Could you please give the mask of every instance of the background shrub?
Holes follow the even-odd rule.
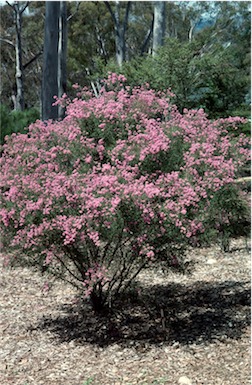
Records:
[[[4,144],[5,140],[4,139],[6,135],[10,135],[13,133],[25,133],[27,132],[26,128],[32,123],[39,119],[40,115],[38,110],[34,108],[29,109],[24,111],[12,111],[8,109],[5,105],[0,104],[0,126],[1,140],[1,144]]]

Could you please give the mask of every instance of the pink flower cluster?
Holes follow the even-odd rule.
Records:
[[[27,134],[13,134],[4,146],[0,161],[1,171],[2,207],[0,211],[1,227],[6,246],[41,253],[45,251],[45,263],[50,264],[54,258],[53,249],[63,254],[67,251],[75,265],[86,269],[84,283],[88,295],[97,281],[104,283],[106,274],[105,267],[113,266],[112,259],[120,254],[118,244],[126,248],[137,257],[152,261],[156,257],[155,240],[166,238],[166,242],[174,242],[174,231],[187,239],[204,230],[203,222],[213,194],[224,186],[233,182],[238,170],[249,158],[248,139],[243,136],[237,138],[227,133],[227,128],[243,122],[239,117],[210,121],[202,110],[185,111],[182,115],[170,102],[171,92],[157,94],[146,86],[131,88],[125,85],[125,78],[111,73],[97,99],[89,90],[81,90],[73,101],[63,98],[66,106],[66,118],[59,122],[44,122],[38,121],[30,126]],[[182,154],[177,165],[174,144],[179,143],[178,147]],[[95,125],[101,137],[93,137],[89,129]],[[113,137],[113,146],[106,144],[106,133]],[[82,264],[78,259],[82,255]],[[111,252],[110,258],[106,253]]]

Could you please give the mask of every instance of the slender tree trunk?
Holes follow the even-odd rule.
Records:
[[[16,56],[16,93],[13,99],[15,99],[14,104],[14,110],[24,110],[25,103],[24,102],[24,76],[23,72],[22,53],[22,15],[29,3],[28,1],[22,5],[16,0],[13,4],[7,3],[12,9],[14,14],[14,19],[16,34],[15,48]]]
[[[15,6],[16,12],[15,10],[16,38],[16,48],[15,46],[16,52],[16,84],[17,88],[16,101],[16,109],[19,110],[24,110],[24,95],[23,74],[22,52],[21,31],[22,33],[22,16],[19,10],[19,6],[18,2]]]
[[[189,42],[191,42],[193,38],[193,35],[194,29],[196,25],[196,23],[191,20],[190,21],[190,29],[188,35]]]
[[[150,28],[147,33],[144,40],[143,44],[141,48],[141,56],[143,56],[146,51],[147,48],[149,44],[151,37],[153,33],[154,21],[154,12],[153,15]]]
[[[126,34],[128,23],[129,14],[131,3],[132,2],[128,1],[127,4],[123,23],[121,23],[120,18],[120,12],[121,2],[119,1],[115,1],[115,11],[114,13],[109,2],[105,0],[105,5],[106,5],[110,13],[114,23],[115,38],[116,54],[116,60],[119,67],[121,67],[123,63],[126,59]]]
[[[58,55],[58,97],[61,97],[66,91],[66,78],[67,80],[66,71],[67,49],[67,17],[66,2],[61,0],[60,4],[59,25],[59,32]],[[60,106],[58,108],[58,118],[64,118],[65,113],[65,109]]]
[[[164,41],[165,31],[165,14],[166,2],[164,1],[155,1],[154,4],[154,16],[153,37],[153,52],[152,50],[153,57],[156,53],[158,48],[163,45]]]
[[[124,41],[121,27],[120,22],[120,1],[116,1],[115,16],[116,23],[115,24],[115,36],[116,54],[116,58],[117,64],[121,67],[123,62],[125,59],[125,41]]]
[[[67,36],[66,2],[48,1],[46,3],[46,10],[45,27],[43,68],[42,91],[42,120],[64,118],[64,109],[58,106],[51,105],[55,102],[54,96],[61,97],[66,90],[66,58]]]

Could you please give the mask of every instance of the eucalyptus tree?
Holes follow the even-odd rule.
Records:
[[[16,94],[17,95],[13,94],[14,109],[17,110],[24,110],[24,76],[23,69],[22,46],[22,17],[24,12],[30,3],[28,1],[24,3],[16,1],[12,4],[7,1],[8,6],[12,8],[14,18],[15,32],[16,32],[15,41],[16,63]]]
[[[81,0],[78,11],[68,24],[68,57],[67,64],[68,80],[69,84],[80,83],[83,85],[90,85],[90,77],[94,82],[97,78],[94,74],[99,73],[100,69],[107,65],[110,60],[115,58],[115,44],[113,20],[104,2],[82,1]],[[68,2],[68,13],[73,14],[77,8],[74,2]],[[69,88],[68,93],[71,92]]]
[[[165,18],[166,2],[164,1],[155,1],[154,4],[154,15],[153,36],[153,48],[152,52],[153,56],[157,53],[157,49],[161,46],[162,46],[164,42],[165,32]]]
[[[46,4],[45,27],[44,44],[43,70],[42,93],[42,120],[57,119],[64,116],[64,111],[58,106],[52,105],[55,101],[55,97],[61,97],[66,90],[66,60],[67,38],[67,23],[66,2],[62,1],[59,2],[55,1],[47,1]]]
[[[123,63],[126,59],[126,32],[128,27],[128,23],[131,4],[130,0],[126,3],[126,7],[123,18],[122,20],[121,14],[121,10],[123,6],[123,2],[117,0],[115,3],[114,11],[109,1],[104,2],[112,18],[114,25],[115,40],[116,56],[116,60],[119,67],[121,67]]]
[[[36,107],[39,108],[41,81],[43,38],[40,33],[43,31],[45,2],[35,2],[31,1],[27,6],[21,15],[21,28],[16,28],[16,17],[15,11],[21,13],[22,9],[27,3],[22,2],[6,4],[5,2],[1,7],[0,18],[0,33],[1,51],[0,74],[1,78],[0,87],[0,92],[1,104],[4,104],[9,110]],[[20,22],[20,18],[17,16],[17,21]],[[21,96],[21,104],[19,102]]]

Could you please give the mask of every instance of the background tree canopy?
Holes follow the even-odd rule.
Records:
[[[250,14],[250,2],[238,1],[220,2],[216,1],[206,2],[161,2],[165,5],[159,9],[160,25],[154,28],[155,2],[94,2],[67,2],[67,28],[68,34],[67,67],[67,93],[71,95],[71,86],[75,83],[99,87],[99,79],[104,78],[111,71],[124,74],[132,85],[148,83],[156,90],[170,89],[176,94],[175,101],[181,111],[185,108],[204,108],[211,118],[233,115],[250,117],[250,37],[251,33]],[[36,108],[38,113],[41,109],[41,87],[43,67],[43,57],[45,10],[45,2],[36,2],[30,1],[22,15],[22,64],[24,88],[24,109]],[[15,109],[14,101],[17,95],[16,76],[16,27],[12,7],[6,3],[1,8],[1,25],[0,29],[1,51],[1,104],[9,111]],[[159,33],[160,46],[152,56],[156,33]],[[5,119],[1,119],[2,136],[11,131],[7,129]],[[118,62],[118,48],[123,50],[123,62]],[[20,7],[25,6],[27,2],[21,2]],[[242,128],[249,131],[249,126]]]

